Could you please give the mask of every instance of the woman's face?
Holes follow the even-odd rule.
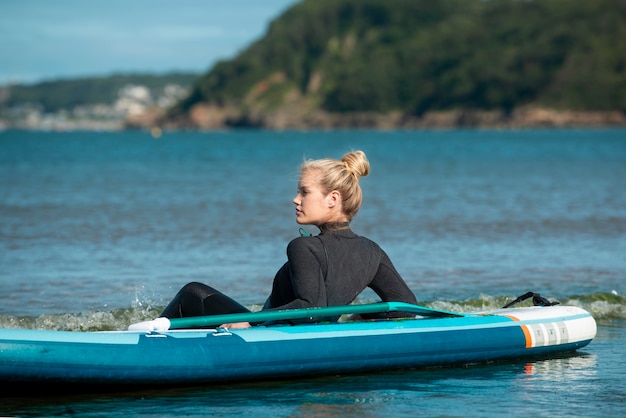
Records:
[[[296,206],[296,220],[298,224],[311,225],[319,226],[327,222],[332,221],[336,210],[336,203],[332,193],[326,193],[321,187],[318,180],[319,172],[316,170],[301,172],[298,188],[298,192],[293,202]]]

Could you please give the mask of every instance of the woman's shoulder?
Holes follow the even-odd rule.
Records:
[[[378,252],[384,252],[384,250],[374,241],[366,237],[361,236],[357,237],[363,242],[365,246],[369,248],[370,250]]]
[[[288,259],[292,262],[305,260],[313,257],[318,260],[326,254],[325,246],[317,236],[304,236],[292,239],[287,246],[286,253]]]
[[[328,232],[315,236],[311,235],[307,236],[300,236],[291,240],[287,246],[288,250],[317,249],[323,248],[326,245],[333,247],[338,245],[341,246],[346,245],[351,246],[355,244],[377,250],[382,250],[378,244],[369,238],[356,234],[351,230],[344,230],[328,233]]]
[[[331,245],[345,246],[353,248],[356,250],[360,249],[374,251],[382,251],[381,247],[376,242],[369,238],[355,233],[351,230],[344,230],[331,233],[327,233],[320,235],[320,238]]]
[[[293,239],[289,242],[287,247],[288,251],[293,250],[322,247],[322,244],[320,240],[317,236],[301,236]]]
[[[355,233],[354,238],[361,242],[374,247],[380,248],[378,244],[373,240],[365,236],[356,234]]]

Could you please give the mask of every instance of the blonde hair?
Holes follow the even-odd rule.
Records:
[[[340,160],[326,158],[317,160],[306,160],[301,166],[301,172],[306,172],[316,170],[320,171],[319,184],[326,193],[336,190],[342,195],[342,206],[344,214],[351,220],[356,214],[360,208],[362,201],[362,191],[359,182],[360,177],[369,175],[370,169],[370,165],[363,151],[358,150],[346,153]]]

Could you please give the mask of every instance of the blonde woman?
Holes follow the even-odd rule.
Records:
[[[294,239],[287,245],[287,261],[275,275],[271,292],[263,309],[277,310],[348,305],[368,286],[385,302],[391,301],[417,303],[414,295],[394,267],[386,253],[374,242],[353,232],[350,227],[350,223],[362,204],[362,194],[359,179],[369,174],[370,165],[363,151],[353,151],[344,155],[341,160],[330,159],[310,160],[304,162],[301,168],[297,194],[294,199],[296,219],[297,224],[316,226],[321,231],[317,236],[304,235]],[[196,282],[185,285],[161,315],[170,318],[243,312],[247,309],[209,286]],[[233,328],[249,327],[249,323],[224,324]],[[410,314],[397,313],[385,315],[388,317],[406,316]],[[329,320],[335,321],[339,318],[317,318],[311,321]]]

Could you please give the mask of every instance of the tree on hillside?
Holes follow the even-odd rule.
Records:
[[[626,43],[618,41],[626,36],[626,0],[596,0],[589,2],[574,0],[438,0],[304,0],[288,10],[271,24],[266,35],[232,60],[220,63],[198,80],[191,96],[179,105],[178,111],[184,112],[198,102],[245,107],[267,108],[270,104],[277,108],[277,97],[293,90],[322,109],[329,112],[382,112],[399,111],[416,116],[432,110],[463,109],[510,110],[528,104],[567,109],[626,110]]]

